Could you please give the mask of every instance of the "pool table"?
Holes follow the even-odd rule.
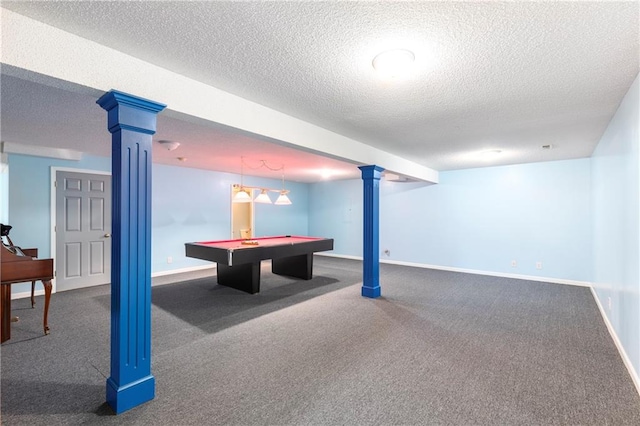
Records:
[[[272,259],[272,270],[274,274],[289,276],[308,280],[312,278],[313,260],[313,252],[333,250],[333,239],[301,236],[282,236],[254,238],[250,240],[241,239],[185,243],[186,257],[196,258],[217,263],[217,283],[252,294],[260,292],[260,264],[262,260]]]

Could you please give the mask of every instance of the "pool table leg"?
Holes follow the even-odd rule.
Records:
[[[218,284],[253,294],[260,292],[260,262],[252,262],[254,263],[249,263],[237,265],[231,267],[220,263],[217,264],[217,280]]]
[[[272,272],[275,274],[289,276],[309,280],[312,278],[313,261],[313,255],[312,253],[306,254],[280,258],[276,258],[272,259]]]

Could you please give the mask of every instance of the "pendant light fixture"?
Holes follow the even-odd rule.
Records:
[[[280,190],[261,187],[245,186],[243,181],[244,175],[244,165],[245,167],[244,157],[241,157],[241,180],[240,184],[234,184],[234,194],[232,200],[235,203],[248,203],[252,201],[257,203],[283,205],[291,205],[292,203],[287,194],[291,191],[285,189],[284,182],[284,165],[277,168],[274,168],[268,165],[265,160],[260,160],[261,164],[254,168],[247,166],[255,170],[264,167],[272,171],[281,171],[282,187]],[[277,192],[280,194],[274,204],[268,194],[268,192]],[[252,200],[253,190],[260,190],[260,194],[256,198]]]
[[[241,187],[235,195],[234,194],[233,201],[235,203],[247,203],[252,201],[251,197],[248,193],[246,188],[242,187]]]
[[[275,203],[277,205],[290,205],[292,204],[290,200],[287,195],[290,192],[287,190],[285,190],[284,181],[284,165],[282,168],[282,189],[278,198]]]
[[[241,181],[240,186],[233,198],[233,203],[247,203],[252,201],[252,198],[248,191],[243,184],[243,166],[244,164],[243,157],[241,157]]]
[[[291,205],[292,203],[286,194],[288,193],[288,191],[282,190],[278,198],[275,202],[274,204],[279,205]]]
[[[271,204],[273,203],[271,199],[268,194],[268,189],[261,189],[261,193],[254,199],[254,202],[259,203],[267,204]]]

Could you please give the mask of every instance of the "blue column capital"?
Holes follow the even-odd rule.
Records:
[[[381,174],[385,169],[379,166],[375,165],[367,165],[365,166],[361,166],[357,167],[361,170],[362,178],[363,179],[378,179],[378,181],[381,177]]]
[[[166,108],[166,104],[160,103],[136,96],[116,90],[110,90],[101,96],[96,102],[98,104],[104,109],[108,111],[119,105],[127,105],[132,107],[157,113]]]
[[[113,133],[119,130],[125,129],[147,134],[155,134],[156,128],[156,115],[166,107],[166,105],[119,91],[115,90],[111,90],[100,97],[96,102],[97,104],[108,112],[108,130]]]

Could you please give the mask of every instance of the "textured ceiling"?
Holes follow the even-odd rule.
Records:
[[[637,2],[197,2],[1,2],[3,7],[216,87],[437,170],[443,170],[585,157],[589,156],[639,69],[639,8]],[[393,46],[413,50],[417,59],[412,75],[404,81],[382,81],[376,77],[370,63],[376,54]],[[198,132],[214,131],[205,125],[187,130],[184,123],[173,123],[184,145],[190,142],[182,136],[198,138]],[[502,149],[501,155],[489,161],[477,153],[490,149]],[[550,143],[555,149],[540,149]]]
[[[282,172],[273,172],[284,165],[285,179],[301,182],[309,182],[360,177],[360,172],[356,165],[304,152],[269,142],[214,123],[197,123],[192,120],[177,119],[168,114],[158,114],[157,132],[154,136],[153,159],[154,163],[214,170],[238,174],[242,171],[249,175],[278,179],[282,179]],[[96,103],[96,98],[36,83],[3,74],[1,81],[2,105],[2,140],[13,144],[70,149],[99,156],[111,156],[111,136],[107,129],[105,112]],[[167,151],[158,141],[178,141],[181,145],[174,151]],[[243,156],[245,167],[241,166]],[[180,162],[179,157],[187,160]],[[268,167],[262,166],[262,160]]]

